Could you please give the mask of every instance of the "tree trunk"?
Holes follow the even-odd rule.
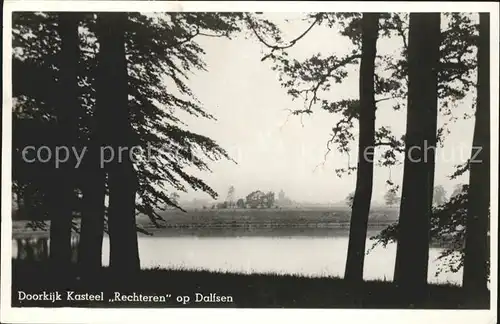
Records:
[[[432,209],[432,194],[433,190],[435,151],[432,147],[436,143],[437,97],[437,73],[439,61],[440,27],[440,13],[410,13],[409,45],[408,54],[409,73],[407,125],[405,143],[405,157],[402,196],[399,220],[399,229],[394,280],[401,290],[407,302],[416,303],[424,299],[427,288],[427,278],[430,235],[430,217]]]
[[[108,222],[110,242],[110,267],[121,275],[130,274],[140,269],[135,215],[137,182],[137,176],[129,153],[134,141],[134,133],[129,120],[128,105],[128,83],[127,64],[125,54],[125,25],[128,17],[123,13],[100,13],[98,19],[99,29],[100,57],[99,63],[101,67],[101,97],[104,107],[102,112],[106,125],[114,125],[105,135],[105,142],[109,144],[114,155],[112,161],[107,165],[109,192],[109,205]]]
[[[475,123],[470,171],[468,207],[466,226],[466,235],[464,264],[463,287],[471,297],[487,290],[487,286],[489,251],[489,241],[488,237],[489,223],[490,191],[490,66],[490,30],[489,13],[480,13],[478,56],[477,106],[475,116]]]
[[[375,114],[376,108],[374,96],[374,77],[376,50],[376,44],[378,36],[378,30],[379,14],[373,13],[364,13],[362,19],[362,55],[360,69],[360,80],[359,86],[360,96],[358,162],[356,188],[353,201],[351,221],[350,222],[349,242],[345,274],[345,279],[352,282],[362,282],[368,220],[372,195],[373,175],[373,162],[375,139]]]
[[[61,93],[59,95],[60,101],[57,114],[58,120],[57,127],[58,144],[70,148],[75,142],[77,138],[77,121],[76,114],[78,110],[78,95],[77,72],[79,53],[78,16],[74,13],[59,13],[59,32],[61,37],[60,80]],[[71,236],[74,195],[74,166],[70,160],[55,169],[53,174],[54,178],[46,179],[49,187],[51,224],[50,229],[50,256],[51,262],[58,274],[65,275],[71,262]]]
[[[45,238],[44,238],[40,240],[42,240],[42,244],[43,248],[42,249],[43,253],[42,260],[46,261],[48,259],[49,255],[48,240]]]
[[[104,230],[105,198],[105,175],[104,170],[99,166],[100,158],[100,152],[96,137],[90,143],[89,148],[82,164],[83,174],[82,184],[83,198],[83,208],[81,220],[80,239],[78,249],[78,261],[80,270],[82,275],[91,278],[99,271],[102,265],[102,250]]]
[[[110,201],[108,222],[110,239],[110,267],[124,274],[132,274],[140,269],[135,214],[135,209],[136,189],[137,183],[135,171],[131,163],[124,163],[117,166],[109,174]]]

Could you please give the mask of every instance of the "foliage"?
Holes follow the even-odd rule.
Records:
[[[399,203],[401,198],[398,196],[397,192],[398,191],[391,188],[386,192],[384,196],[385,204],[390,207],[395,205]]]
[[[265,58],[272,57],[274,64],[273,69],[279,73],[279,80],[293,100],[300,99],[304,101],[304,109],[292,111],[293,115],[312,114],[314,106],[341,117],[332,128],[331,137],[327,140],[325,158],[331,151],[333,145],[340,153],[348,155],[348,166],[336,169],[337,175],[350,174],[357,168],[350,161],[350,145],[357,139],[354,132],[357,122],[358,98],[344,98],[334,101],[329,100],[329,96],[335,89],[335,84],[341,83],[348,75],[349,66],[358,64],[360,56],[360,27],[361,13],[310,13],[304,18],[311,23],[310,27],[296,39],[285,46],[273,45],[261,38],[261,42],[272,50]],[[462,99],[474,90],[472,78],[476,67],[475,49],[477,40],[477,25],[470,13],[444,13],[447,23],[442,31],[441,54],[441,67],[439,73],[439,88],[440,112],[449,118],[438,131],[438,141],[442,143],[449,132],[447,126],[458,118],[453,115],[453,110]],[[381,13],[380,25],[380,38],[400,39],[400,50],[390,55],[378,55],[376,62],[376,78],[375,82],[377,107],[384,102],[389,103],[394,110],[399,110],[406,106],[407,80],[408,13]],[[353,46],[352,51],[344,56],[315,54],[302,61],[290,58],[286,49],[294,45],[309,32],[312,27],[323,25],[339,30],[340,34],[351,39]],[[381,148],[378,164],[382,166],[391,166],[401,163],[398,153],[404,152],[404,137],[400,138],[396,137],[388,126],[382,125],[376,131],[376,146]]]
[[[348,75],[348,66],[358,64],[360,53],[360,25],[361,13],[350,14],[318,13],[306,15],[313,25],[325,24],[338,30],[352,41],[353,50],[345,56],[315,54],[302,61],[289,58],[286,47],[278,48],[264,44],[271,49],[270,57],[275,61],[273,69],[278,72],[281,85],[293,99],[300,99],[304,101],[304,109],[293,111],[293,115],[311,114],[315,106],[336,115],[340,118],[333,127],[331,137],[327,140],[325,159],[334,145],[339,152],[348,156],[347,167],[335,169],[337,175],[350,174],[357,168],[351,164],[350,146],[356,139],[355,130],[359,106],[358,98],[344,98],[334,101],[329,100],[329,94],[335,90],[335,84],[341,83]],[[438,95],[441,115],[447,117],[443,125],[438,129],[437,140],[441,146],[449,131],[447,126],[458,119],[453,113],[459,102],[469,95],[474,95],[475,89],[473,79],[477,66],[476,58],[478,26],[470,13],[443,13],[446,23],[441,33],[440,60],[440,67],[438,75]],[[405,13],[389,13],[380,15],[379,38],[389,37],[400,40],[400,50],[388,55],[378,55],[376,62],[376,75],[375,84],[377,109],[383,101],[389,103],[393,110],[401,110],[404,106],[407,93],[408,72],[407,55],[408,47],[409,15]],[[404,136],[400,138],[396,137],[388,126],[381,125],[376,129],[375,140],[376,146],[381,147],[378,165],[388,167],[402,163],[398,153],[404,152]],[[456,172],[451,176],[456,177],[467,171],[468,165],[458,166]],[[390,188],[387,194],[392,198],[398,187],[389,179]],[[391,233],[395,227],[388,227],[384,233]],[[470,118],[469,114],[464,114],[462,118]]]
[[[261,206],[263,200],[265,195],[263,191],[257,190],[247,195],[246,200],[246,205],[250,207],[251,208],[257,208]]]
[[[272,208],[274,206],[275,202],[275,193],[271,191],[270,191],[265,195],[264,200],[265,206],[268,208]]]
[[[179,203],[179,200],[180,196],[177,192],[173,192],[169,195],[169,199],[176,207]]]
[[[455,185],[454,189],[451,195],[450,194],[450,199],[462,194],[467,190],[467,185],[462,184],[459,184]]]
[[[464,253],[465,231],[468,203],[468,185],[463,185],[460,192],[453,196],[446,202],[433,208],[433,212],[431,218],[431,228],[430,233],[432,241],[440,243],[446,247],[437,259],[441,261],[436,276],[445,271],[457,272],[463,267]],[[369,250],[368,253],[379,245],[385,247],[390,243],[396,241],[398,236],[398,223],[394,223],[383,230],[378,234],[369,239],[376,241]]]
[[[446,191],[442,185],[439,185],[434,187],[433,198],[433,205],[438,206],[443,205],[446,201]]]
[[[270,208],[274,206],[275,200],[275,196],[274,192],[270,191],[268,193],[264,193],[264,192],[260,190],[258,190],[251,192],[246,198],[246,205],[250,208]]]
[[[249,14],[200,12],[196,13],[175,13],[153,14],[129,13],[126,25],[126,57],[128,66],[129,100],[129,115],[132,126],[136,133],[136,143],[129,144],[141,146],[141,152],[136,155],[134,161],[139,180],[137,212],[148,215],[158,227],[161,219],[157,211],[169,206],[179,206],[167,193],[173,191],[201,190],[216,198],[217,194],[205,181],[188,173],[187,168],[192,167],[204,171],[210,171],[209,162],[230,158],[227,152],[214,141],[187,128],[179,117],[182,112],[201,118],[216,119],[205,110],[187,84],[189,77],[196,71],[205,71],[204,50],[196,40],[201,37],[229,37],[246,29],[249,17],[255,29],[272,35],[276,29],[273,24]],[[39,173],[20,161],[21,149],[30,141],[38,136],[39,132],[27,132],[25,127],[15,127],[29,120],[39,128],[46,125],[49,129],[53,127],[49,122],[56,123],[54,98],[60,93],[58,58],[60,50],[60,39],[57,29],[57,13],[25,12],[13,14],[13,120],[14,128],[20,131],[14,135],[13,152],[14,167],[13,180],[18,194],[24,194],[28,185],[43,196],[42,180],[33,176]],[[97,71],[99,45],[95,34],[96,24],[96,14],[83,12],[80,16],[80,63],[78,69],[80,92],[79,101],[82,108],[78,110],[79,130],[79,145],[85,145],[95,126],[95,78]]]
[[[355,196],[354,192],[351,192],[346,198],[346,203],[349,208],[352,208],[353,206],[354,198],[354,194]]]
[[[354,131],[358,117],[359,103],[358,98],[344,98],[334,101],[329,100],[329,95],[335,90],[334,85],[342,82],[347,77],[350,67],[358,64],[361,56],[360,38],[361,34],[360,25],[361,13],[339,13],[333,14],[319,13],[308,15],[309,19],[318,25],[325,24],[329,27],[338,29],[342,35],[348,37],[352,42],[353,48],[348,54],[341,56],[334,54],[326,56],[315,54],[303,61],[290,59],[287,52],[282,50],[280,56],[274,55],[275,48],[273,48],[274,70],[278,71],[281,84],[293,100],[300,99],[304,100],[304,109],[293,111],[293,115],[311,114],[315,106],[340,117],[337,123],[333,126],[331,137],[327,142],[327,155],[332,149],[332,145],[336,146],[338,151],[350,157],[350,146],[356,137]],[[395,99],[402,96],[402,86],[400,78],[394,77],[390,78],[384,77],[382,73],[377,73],[375,86],[378,102]],[[395,151],[401,151],[403,142],[391,134],[389,126],[381,126],[376,132],[376,145],[391,148],[388,152],[383,153],[383,159],[380,163],[387,165],[395,164],[387,161],[395,160]],[[400,17],[396,14],[390,15],[382,15],[381,24],[381,37],[389,36],[389,29],[394,28],[390,23]],[[375,62],[379,70],[390,69],[391,58],[383,58],[379,56]],[[347,168],[339,168],[335,170],[339,176],[345,173],[349,174],[356,169],[348,162]]]

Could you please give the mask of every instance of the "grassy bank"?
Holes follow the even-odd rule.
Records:
[[[135,278],[124,281],[116,281],[108,269],[104,269],[89,282],[72,279],[58,291],[62,292],[63,300],[53,303],[49,301],[18,301],[19,291],[34,293],[55,291],[55,287],[61,284],[60,278],[52,276],[45,263],[37,263],[21,261],[13,261],[13,279],[12,294],[14,307],[129,307],[191,307],[288,308],[418,308],[445,309],[468,308],[489,308],[489,296],[465,296],[460,287],[449,285],[430,285],[426,300],[418,305],[409,305],[402,302],[404,293],[400,291],[390,282],[370,281],[366,282],[355,290],[340,278],[309,278],[283,275],[265,274],[246,275],[203,271],[165,270],[160,269],[142,270]],[[103,293],[104,301],[65,301],[65,290],[75,291],[77,293]],[[151,296],[165,296],[165,301],[111,301],[117,291],[125,296],[135,293],[138,299],[140,294],[147,299]],[[205,296],[226,296],[226,302],[196,301],[196,292]]]

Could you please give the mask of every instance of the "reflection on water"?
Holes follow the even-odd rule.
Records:
[[[13,239],[12,250],[12,256],[14,259],[27,260],[42,261],[48,259],[49,253],[50,241],[48,237],[41,236],[37,236],[31,237],[27,237],[17,238]],[[72,252],[72,261],[75,262],[77,261],[77,255],[78,237],[74,235],[71,240]]]
[[[180,233],[178,229],[170,232],[163,230],[151,236],[140,235],[139,240],[141,263],[142,268],[160,267],[165,268],[202,269],[217,271],[225,271],[243,273],[284,273],[308,276],[343,276],[347,254],[348,232],[344,230],[326,229],[322,231],[317,229],[311,230],[300,229],[247,231],[214,229],[194,232],[187,231]],[[364,278],[373,279],[392,280],[396,250],[395,244],[390,244],[386,248],[378,247],[366,256]],[[13,240],[13,258],[41,260],[48,257],[49,240],[45,237]],[[437,258],[442,249],[430,248],[428,282],[449,282],[461,285],[462,273],[442,273],[436,277],[438,265]],[[103,243],[103,265],[109,265],[109,240],[106,236]],[[75,236],[72,241],[74,262],[75,261],[78,240]],[[367,241],[367,248],[372,247],[373,241]],[[373,235],[377,232],[370,232],[369,236]]]

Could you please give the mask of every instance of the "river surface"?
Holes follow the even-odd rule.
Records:
[[[305,276],[343,276],[347,253],[348,237],[346,231],[329,231],[307,230],[284,231],[263,231],[221,230],[209,232],[161,232],[151,236],[139,235],[139,243],[141,266],[145,268],[157,267],[179,269],[200,269],[225,272],[248,273],[271,273],[294,274]],[[378,247],[371,251],[365,258],[364,279],[392,280],[396,253],[396,244],[390,244],[386,248]],[[25,239],[13,239],[13,258],[47,258],[49,241],[46,237],[33,237]],[[461,284],[462,272],[453,273],[445,272],[435,276],[442,262],[436,260],[442,250],[442,248],[430,248],[428,281],[434,283],[448,283]],[[109,240],[106,236],[103,243],[103,265],[109,265]],[[73,241],[74,249],[74,258],[76,261],[76,248],[78,241],[76,236]],[[367,239],[367,249],[372,247],[373,241]],[[369,237],[377,232],[370,231]]]

